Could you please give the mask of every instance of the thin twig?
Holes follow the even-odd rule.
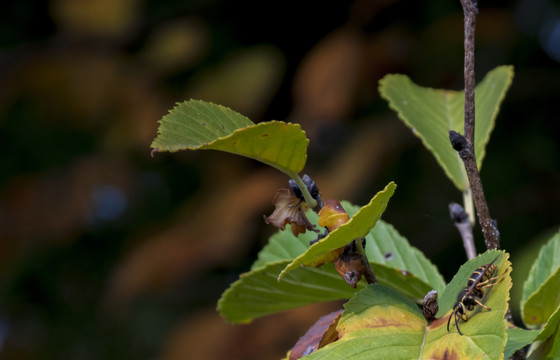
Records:
[[[479,172],[477,167],[472,148],[468,146],[466,138],[454,131],[450,131],[449,135],[452,146],[456,150],[463,161],[467,174],[473,195],[473,199],[481,228],[484,236],[487,249],[499,249],[499,233],[496,222],[491,217],[485,197]]]
[[[464,71],[465,93],[464,122],[464,136],[454,131],[449,132],[450,141],[453,147],[459,154],[464,164],[473,196],[473,200],[481,228],[484,236],[487,249],[497,249],[500,247],[499,238],[500,235],[498,230],[496,221],[491,218],[487,203],[485,198],[481,180],[477,165],[474,146],[475,142],[475,85],[474,62],[474,38],[476,23],[476,16],[478,12],[476,0],[461,0],[464,16]],[[524,350],[519,350],[510,359],[525,359]],[[511,311],[508,306],[506,318],[510,323],[512,320]]]
[[[377,280],[371,265],[368,260],[363,245],[362,247],[362,242],[363,238],[358,238],[360,239],[355,239],[354,242],[356,247],[356,251],[360,254],[362,258],[361,261],[365,268],[365,272],[364,274],[365,278],[368,283],[368,284],[372,284],[377,283]]]
[[[449,135],[452,146],[459,154],[464,164],[473,195],[473,199],[475,207],[484,237],[487,249],[495,249],[499,248],[499,233],[496,222],[491,218],[485,197],[476,161],[474,146],[475,122],[475,97],[474,90],[475,86],[474,67],[474,38],[476,19],[476,15],[478,12],[476,1],[472,0],[461,0],[464,13],[465,39],[464,38],[465,60],[464,66],[465,88],[465,106],[464,129],[465,137],[454,131],[450,131]]]
[[[451,203],[449,206],[450,216],[458,230],[461,236],[468,260],[476,257],[476,252],[472,230],[472,224],[467,213],[464,208],[460,205],[456,203]]]
[[[475,121],[475,96],[474,47],[475,42],[474,40],[476,20],[476,15],[478,12],[477,3],[473,0],[461,0],[464,14],[464,71],[465,93],[465,102],[464,113],[465,117],[464,126],[464,133],[467,141],[471,147],[474,147]]]

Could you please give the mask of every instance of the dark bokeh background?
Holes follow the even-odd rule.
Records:
[[[286,176],[246,158],[210,151],[150,155],[150,141],[155,137],[157,122],[176,102],[193,97],[229,106],[256,121],[278,119],[301,123],[311,140],[306,171],[317,181],[325,198],[347,199],[363,205],[392,179],[399,185],[384,217],[438,266],[448,281],[466,258],[458,235],[448,218],[448,202],[463,200],[433,158],[379,97],[376,81],[389,72],[405,73],[422,86],[456,89],[462,88],[462,15],[458,1],[364,0],[332,2],[262,1],[4,0],[0,14],[0,341],[0,359],[279,359],[317,318],[340,304],[320,304],[261,319],[244,326],[227,325],[213,309],[222,291],[249,267],[273,229],[263,223],[261,215],[272,212],[271,200],[277,188],[286,185]],[[516,77],[501,109],[481,173],[492,215],[499,220],[503,246],[514,254],[514,291],[518,292],[528,265],[537,245],[560,224],[560,157],[558,104],[560,97],[560,7],[558,1],[535,0],[482,1],[478,18],[476,65],[478,81],[496,65],[514,64]],[[476,231],[477,247],[482,252],[481,232]]]

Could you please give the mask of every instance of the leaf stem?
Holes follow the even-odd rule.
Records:
[[[476,222],[475,213],[472,190],[468,187],[463,193],[463,207],[465,212],[467,213],[472,226],[474,226]]]
[[[291,178],[295,181],[299,188],[304,198],[306,203],[309,207],[310,208],[317,212],[315,209],[320,205],[311,195],[305,184],[297,172],[292,174],[290,174]]]
[[[472,224],[467,213],[463,207],[456,203],[451,203],[449,206],[450,216],[458,230],[461,236],[468,260],[476,257],[476,252],[472,230]]]
[[[362,247],[362,242],[363,238],[359,238],[354,240],[356,250],[361,256],[361,261],[365,268],[365,272],[364,275],[368,284],[372,284],[377,283],[377,280],[372,267],[368,260],[363,245]]]

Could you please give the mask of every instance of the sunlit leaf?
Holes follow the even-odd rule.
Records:
[[[370,359],[374,358],[385,359],[502,359],[506,343],[506,323],[504,316],[507,310],[511,280],[509,276],[510,264],[506,256],[501,256],[495,263],[498,267],[497,272],[504,275],[503,279],[490,288],[485,290],[485,295],[481,301],[492,310],[485,310],[478,306],[470,313],[467,322],[460,320],[463,337],[453,328],[448,332],[446,327],[448,317],[451,313],[450,309],[444,310],[445,315],[428,324],[415,304],[396,291],[381,285],[372,285],[361,291],[345,305],[345,310],[337,328],[339,335],[339,340],[311,354],[307,359]],[[489,262],[502,252],[492,251],[484,254],[467,263],[468,267]],[[463,281],[459,275],[454,281]]]
[[[179,104],[160,120],[158,134],[151,146],[155,151],[168,151],[208,149],[225,151],[255,159],[276,168],[292,177],[303,169],[307,156],[307,148],[309,141],[299,125],[277,121],[255,124],[244,116],[226,107],[198,100],[190,100]]]
[[[463,164],[455,150],[451,147],[449,139],[449,131],[453,130],[462,133],[464,128],[464,91],[443,90],[423,87],[416,85],[406,75],[390,74],[379,81],[379,89],[381,96],[389,102],[390,108],[397,112],[399,117],[422,141],[426,148],[431,151],[442,168],[458,189],[463,190],[468,189],[468,182]],[[489,72],[475,90],[475,122],[475,152],[478,166],[480,169],[485,155],[485,147],[489,140],[499,108],[512,81],[513,75],[513,66],[501,66]]]
[[[545,323],[550,316],[556,309],[560,303],[560,298],[558,295],[560,292],[560,232],[551,238],[547,244],[543,246],[530,271],[529,276],[524,284],[521,304],[522,316],[524,323],[529,326],[540,326]]]
[[[294,259],[279,276],[280,280],[290,271],[302,266],[318,266],[325,263],[325,257],[334,250],[343,246],[355,239],[366,236],[379,219],[386,208],[388,201],[395,191],[396,185],[392,181],[366,205],[347,222],[342,225],[325,237],[308,248],[306,252]]]

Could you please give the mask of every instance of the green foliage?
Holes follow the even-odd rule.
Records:
[[[537,333],[536,337],[537,341],[532,344],[529,350],[530,355],[529,359],[557,359],[560,355],[558,351],[560,344],[560,307],[558,307],[545,324],[540,331],[534,330],[532,331]]]
[[[487,359],[500,359],[531,343],[531,359],[539,359],[557,355],[560,347],[560,299],[557,295],[560,291],[560,233],[556,234],[541,251],[524,285],[522,304],[524,323],[540,330],[527,330],[515,327],[507,329],[504,316],[508,308],[511,269],[507,252],[495,250],[488,251],[464,263],[447,287],[438,269],[391,226],[379,220],[397,186],[392,181],[363,208],[342,202],[351,219],[309,247],[318,234],[310,231],[296,238],[289,229],[275,233],[259,254],[250,271],[244,274],[225,291],[218,303],[218,310],[231,323],[247,323],[256,318],[317,302],[348,299],[343,315],[337,325],[338,340],[312,353],[308,359],[368,359],[372,356],[395,359],[450,357],[460,359],[479,357]],[[151,145],[158,151],[176,151],[182,149],[214,149],[250,157],[272,166],[301,182],[298,174],[305,165],[308,140],[299,125],[275,121],[256,125],[242,115],[222,106],[192,100],[180,104],[161,120],[158,136]],[[380,90],[406,124],[414,129],[458,188],[463,190],[468,188],[461,163],[449,145],[448,130],[460,130],[463,107],[462,93],[422,88],[412,83],[407,77],[392,74],[381,81]],[[477,88],[477,121],[475,145],[479,168],[501,102],[511,82],[513,71],[511,67],[499,67],[488,74]],[[354,290],[342,280],[329,259],[332,253],[355,239],[366,238],[366,254],[380,284],[366,286],[362,280]],[[478,306],[467,312],[468,321],[458,319],[463,336],[457,332],[453,318],[449,332],[446,327],[458,297],[475,268],[493,262],[498,268],[499,281],[484,290],[482,301],[489,309]],[[432,288],[439,293],[439,310],[435,321],[428,323],[416,306]],[[318,227],[318,215],[308,211],[308,220]]]
[[[179,104],[160,120],[158,135],[151,145],[154,150],[161,151],[169,151],[207,149],[219,150],[252,158],[274,167],[292,177],[296,177],[299,172],[304,168],[307,156],[307,148],[309,141],[299,125],[276,121],[262,123],[255,125],[252,121],[240,114],[226,107],[202,101],[192,100]]]
[[[368,258],[374,265],[374,269],[381,283],[386,278],[391,281],[385,285],[395,288],[395,285],[404,280],[407,289],[414,286],[416,279],[422,282],[420,299],[430,290],[442,291],[446,285],[445,281],[435,266],[424,255],[421,251],[411,245],[392,225],[380,220],[366,237],[366,254]],[[382,276],[381,274],[385,272],[384,268],[376,267],[377,264],[384,264],[388,268],[397,271],[393,278],[388,275]],[[357,207],[344,206],[350,215]],[[402,287],[401,292],[408,294]]]
[[[310,240],[314,240],[317,235],[310,231],[295,237],[290,230],[276,232],[270,239],[268,243],[260,252],[250,271],[244,274],[225,291],[218,303],[218,310],[229,322],[243,323],[262,316],[317,302],[351,298],[356,291],[364,287],[364,282],[359,282],[356,290],[351,288],[338,276],[331,263],[318,268],[300,267],[290,272],[278,283],[277,277],[284,266],[306,251]],[[428,291],[445,287],[444,280],[435,267],[419,250],[413,247],[391,225],[380,220],[366,237],[366,252],[380,283],[396,289],[413,300],[420,300]],[[350,216],[354,215],[359,211],[360,207],[344,202],[343,206]],[[310,221],[317,226],[317,214],[309,211],[307,215]],[[390,250],[394,256],[388,260],[383,256]]]
[[[290,261],[279,261],[270,263],[244,274],[225,291],[218,303],[217,310],[231,323],[247,323],[256,318],[267,315],[315,303],[350,298],[355,291],[344,282],[335,270],[332,263],[320,268],[301,268],[287,274],[281,282],[277,282],[277,276]]]
[[[279,281],[287,273],[301,266],[317,266],[325,263],[325,257],[331,252],[347,244],[355,239],[366,236],[380,218],[385,209],[390,198],[394,192],[397,185],[391,182],[380,192],[373,197],[368,204],[363,207],[348,221],[322,239],[311,246],[304,253],[293,260],[279,276]]]
[[[530,271],[528,279],[524,284],[521,305],[523,320],[526,325],[536,327],[541,327],[547,320],[550,316],[560,305],[560,273],[560,232],[551,238],[547,244],[541,248],[541,250]]]
[[[344,306],[345,310],[338,324],[339,340],[311,354],[307,358],[311,360],[322,359],[370,359],[374,358],[385,359],[407,359],[418,358],[419,351],[426,322],[416,305],[398,292],[382,285],[372,285],[361,291]]]
[[[439,298],[439,310],[436,317],[440,317],[450,310],[457,301],[457,295],[465,286],[473,271],[480,266],[488,264],[498,257],[502,257],[504,253],[503,251],[494,250],[490,250],[468,261],[460,267],[458,271],[449,284],[442,293]],[[498,259],[494,264],[498,264],[502,260]]]
[[[470,359],[479,357],[489,359],[502,359],[507,337],[504,315],[507,309],[508,292],[512,282],[509,276],[510,265],[505,256],[496,262],[499,273],[505,273],[505,279],[486,292],[485,301],[491,310],[475,309],[469,316],[468,322],[462,322],[461,327],[465,335],[461,336],[453,329],[448,332],[446,328],[447,316],[428,324],[416,305],[398,292],[381,285],[372,285],[357,293],[345,306],[345,310],[337,326],[339,340],[311,354],[308,359],[338,359],[342,358],[355,360],[376,358],[399,359],[424,359],[443,358]],[[486,262],[489,257],[494,258],[503,252],[492,251],[479,256],[467,265],[472,265]],[[451,283],[448,288],[453,288]]]
[[[419,86],[413,83],[411,79],[404,75],[389,74],[379,81],[379,89],[381,96],[389,102],[389,106],[397,113],[399,117],[422,141],[425,147],[430,150],[447,175],[459,190],[463,191],[469,188],[467,179],[463,164],[455,150],[451,147],[448,133],[452,130],[463,133],[464,106],[464,91],[457,91],[434,89]],[[513,75],[513,66],[501,66],[488,73],[481,83],[475,88],[475,123],[475,152],[479,170],[485,155],[485,147],[489,140],[499,108],[512,81]]]
[[[516,351],[533,342],[537,337],[540,331],[534,330],[527,330],[520,328],[517,327],[513,328],[507,328],[507,340],[506,347],[504,353],[504,358],[509,359]]]

